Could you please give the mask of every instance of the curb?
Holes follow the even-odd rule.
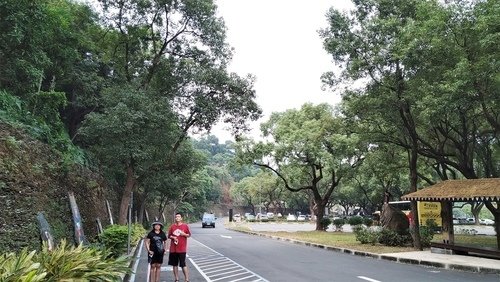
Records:
[[[403,264],[422,265],[420,266],[428,267],[462,271],[489,274],[500,274],[500,269],[489,268],[478,266],[471,266],[456,264],[452,264],[428,261],[424,260],[403,258],[381,254],[360,251],[336,247],[330,246],[298,240],[280,237],[277,236],[264,234],[253,231],[246,231],[229,228],[228,229],[242,233],[264,237],[282,241],[290,242],[296,244],[319,248],[331,251],[375,259],[391,261]]]
[[[123,275],[122,280],[123,281],[130,281],[131,276],[133,273],[133,267],[137,259],[138,260],[140,258],[140,254],[138,254],[140,248],[138,248],[139,245],[143,243],[143,239],[141,239],[136,246],[134,246],[131,250],[130,254],[128,255],[131,259],[129,265],[130,272]]]

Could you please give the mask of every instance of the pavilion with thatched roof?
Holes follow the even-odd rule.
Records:
[[[446,244],[454,245],[454,240],[453,219],[452,208],[453,202],[467,202],[469,201],[484,202],[486,207],[491,211],[495,219],[495,229],[497,237],[497,249],[500,249],[500,178],[484,178],[481,179],[447,180],[409,194],[403,196],[402,200],[419,201],[424,201],[441,202],[441,216],[443,221],[442,226],[443,237]]]

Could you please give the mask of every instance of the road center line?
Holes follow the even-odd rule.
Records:
[[[225,235],[219,235],[223,238],[227,238],[231,239],[233,237]]]
[[[372,282],[381,282],[381,281],[370,278],[363,276],[357,276],[358,278]]]

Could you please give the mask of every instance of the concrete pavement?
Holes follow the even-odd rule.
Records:
[[[285,230],[285,224],[264,224],[256,223],[251,225],[252,231],[238,231],[246,233],[294,243],[334,251],[355,255],[369,257],[377,259],[393,261],[399,263],[411,264],[437,268],[459,270],[473,272],[489,273],[500,274],[500,260],[471,256],[451,254],[446,254],[440,253],[441,249],[431,249],[423,251],[418,251],[394,253],[379,254],[340,248],[297,240],[259,233],[259,231],[293,231],[315,229],[303,224],[291,224],[291,229]],[[302,229],[300,229],[299,225],[302,225]],[[346,225],[346,229],[351,228]]]

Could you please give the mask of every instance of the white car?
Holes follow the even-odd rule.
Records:
[[[268,219],[271,219],[269,220],[274,219],[274,213],[270,212],[268,212],[267,215]]]
[[[304,215],[300,215],[297,217],[297,221],[305,221],[306,220],[306,216]]]
[[[294,216],[296,215],[290,214],[287,216],[287,221],[295,221],[298,219]]]
[[[480,224],[488,225],[492,225],[494,224],[494,220],[488,219],[481,219],[479,220]]]
[[[261,221],[268,221],[269,219],[266,213],[257,213],[256,218],[256,220]]]

